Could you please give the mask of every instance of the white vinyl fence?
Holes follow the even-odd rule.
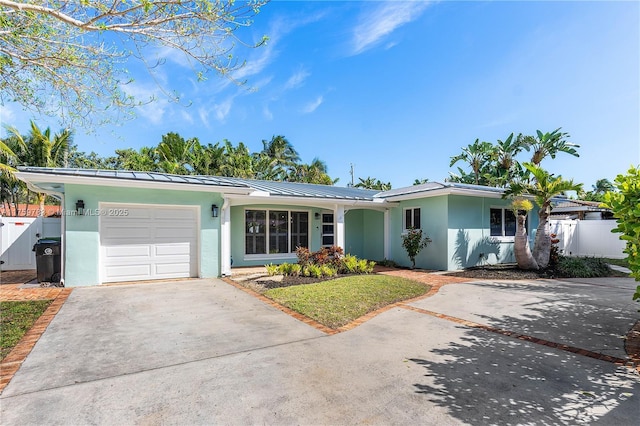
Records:
[[[20,217],[0,217],[0,260],[2,262],[0,269],[4,271],[13,270],[25,270],[36,269],[35,254],[32,250],[34,245],[40,237],[61,237],[61,218],[46,218],[40,217],[36,218]]]
[[[627,257],[623,252],[626,243],[618,237],[622,234],[610,232],[617,226],[616,220],[550,220],[550,232],[556,234],[559,241],[558,246],[564,255],[571,256],[592,256],[614,258],[618,259]]]

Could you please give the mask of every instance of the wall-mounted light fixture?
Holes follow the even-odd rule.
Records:
[[[84,204],[83,200],[77,200],[76,205],[75,204],[77,215],[83,215],[84,213],[85,204]]]
[[[315,213],[315,218],[316,220],[320,219],[320,213],[316,212]]]
[[[219,213],[219,209],[217,205],[215,204],[214,203],[211,207],[212,213],[212,217],[217,218]]]

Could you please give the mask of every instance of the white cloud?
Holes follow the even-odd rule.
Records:
[[[0,125],[11,125],[11,123],[15,122],[16,118],[16,116],[14,112],[9,105],[0,105]]]
[[[187,112],[183,110],[180,111],[181,116],[184,121],[185,122],[189,124],[193,124],[194,122],[193,116]]]
[[[289,78],[285,84],[285,89],[292,89],[300,87],[304,82],[310,74],[306,69],[301,69],[295,73]]]
[[[209,128],[210,127],[209,116],[210,112],[207,108],[201,107],[199,108],[198,109],[198,114],[200,119],[205,126],[205,127]]]
[[[233,97],[231,97],[221,103],[214,105],[214,109],[217,121],[224,122],[226,118],[230,112],[233,104]]]
[[[269,108],[269,106],[268,105],[264,105],[263,110],[263,114],[266,119],[270,121],[273,119],[273,114]]]
[[[169,102],[165,95],[157,85],[145,85],[136,82],[123,86],[122,88],[127,94],[133,96],[137,101],[143,104],[139,106],[136,109],[139,115],[145,118],[154,124],[160,124],[163,120],[166,111],[169,105]]]
[[[306,114],[314,112],[323,102],[323,97],[324,96],[320,95],[313,101],[309,103],[303,107],[302,112]]]
[[[429,4],[427,1],[403,2],[397,2],[391,1],[382,4],[376,8],[361,16],[359,22],[354,29],[353,46],[352,54],[356,55],[362,53],[375,45],[398,28],[418,18]],[[367,3],[366,7],[370,8],[372,3]]]

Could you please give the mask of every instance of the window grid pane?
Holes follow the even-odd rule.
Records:
[[[265,243],[266,239],[266,211],[262,210],[247,210],[245,213],[245,250],[246,254],[266,254],[266,247]]]
[[[413,209],[413,227],[417,229],[420,229],[421,227],[421,212],[420,208],[415,208],[417,209]]]
[[[269,211],[269,254],[286,253],[288,252],[288,211]]]

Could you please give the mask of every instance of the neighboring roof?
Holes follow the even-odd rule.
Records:
[[[584,212],[605,212],[610,210],[600,206],[600,202],[589,201],[579,200],[571,200],[566,199],[555,202],[553,206],[553,213]]]
[[[20,218],[21,217],[36,217],[40,216],[40,206],[37,204],[18,204],[16,209],[16,205],[8,205],[4,203],[0,205],[0,216],[11,217],[16,214],[16,210]],[[51,205],[45,205],[43,215],[45,217],[59,216],[62,210],[61,206]]]
[[[267,181],[237,178],[224,178],[232,181],[246,185],[258,191],[267,193],[271,196],[300,197],[311,198],[322,198],[352,200],[360,200],[373,201],[376,194],[380,191],[350,187],[340,187],[336,186],[315,184],[292,182]]]

